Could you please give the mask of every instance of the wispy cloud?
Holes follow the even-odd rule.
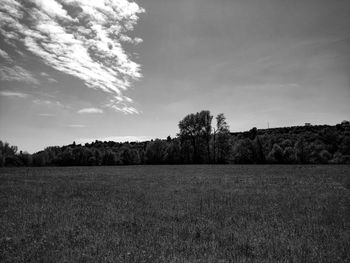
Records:
[[[57,79],[51,78],[46,79],[51,83],[56,83],[59,81],[55,80]]]
[[[1,91],[0,94],[2,96],[11,97],[26,98],[28,95],[24,93],[19,92],[7,91]]]
[[[87,125],[77,124],[70,124],[65,127],[74,128],[85,128],[86,126]]]
[[[0,66],[0,79],[6,81],[16,81],[23,82],[31,84],[38,85],[39,81],[28,71],[22,67],[17,65],[11,67],[5,66]]]
[[[115,99],[110,100],[110,103],[106,104],[105,106],[113,109],[116,111],[122,112],[126,114],[138,114],[140,113],[135,107],[129,106],[123,103],[120,103],[124,100],[118,96],[116,96]],[[128,103],[133,101],[129,98],[127,98]]]
[[[82,114],[102,114],[103,112],[103,110],[102,109],[94,108],[82,108],[84,109],[80,109],[77,113]]]
[[[134,81],[141,77],[140,65],[130,59],[130,55],[123,49],[123,42],[137,44],[143,41],[139,38],[132,38],[127,35],[127,31],[132,31],[138,20],[138,16],[145,11],[135,3],[124,0],[113,1],[107,0],[92,1],[78,0],[27,0],[28,4],[18,0],[3,0],[0,9],[1,13],[0,20],[0,33],[9,44],[16,45],[16,41],[21,41],[29,51],[42,58],[45,63],[60,71],[74,76],[82,80],[88,87],[101,90],[111,95],[111,100],[108,106],[113,109],[132,114],[138,111],[131,106],[132,102],[124,93]]]
[[[37,99],[33,100],[33,103],[38,105],[51,106],[65,108],[66,108],[68,107],[64,105],[60,102],[58,101],[46,100]]]
[[[0,50],[0,57],[4,59],[4,60],[8,62],[12,62],[13,61],[12,59],[7,52],[1,49]]]
[[[54,114],[45,113],[42,113],[38,114],[38,116],[43,117],[53,117],[56,115]]]
[[[45,72],[41,72],[40,75],[45,78],[48,82],[53,83],[57,83],[58,81],[50,76],[50,75]]]
[[[45,72],[41,72],[40,75],[44,77],[50,77],[50,75]]]

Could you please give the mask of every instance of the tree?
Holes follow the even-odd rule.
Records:
[[[102,160],[102,165],[115,165],[117,162],[117,158],[114,152],[110,150],[106,150],[104,154]]]
[[[283,154],[283,156],[284,162],[288,164],[292,164],[296,163],[297,160],[295,151],[293,147],[289,146],[288,146],[284,149]]]
[[[183,159],[181,155],[181,148],[180,143],[178,139],[173,139],[169,144],[166,150],[167,152],[167,163],[172,164],[176,164],[183,163]]]
[[[275,142],[271,151],[268,155],[268,161],[272,163],[283,163],[284,159],[283,153],[283,149],[276,143]]]
[[[14,166],[12,165],[17,165],[17,158],[16,154],[18,149],[17,146],[10,146],[8,142],[4,142],[0,141],[0,166],[5,166],[9,165]]]
[[[32,157],[32,161],[34,166],[46,166],[48,162],[48,155],[46,151],[42,151],[35,153]],[[59,163],[62,165],[67,165],[63,163]]]
[[[296,143],[294,147],[296,156],[296,159],[297,163],[305,164],[307,161],[307,159],[305,147],[305,140],[302,138],[300,138]]]
[[[259,164],[264,164],[265,162],[265,157],[262,143],[261,142],[260,136],[256,135],[256,136],[253,142],[254,150],[255,162]]]
[[[255,127],[253,127],[249,132],[249,138],[252,140],[256,139],[255,138],[258,134],[257,128]]]
[[[229,157],[230,146],[229,142],[230,138],[230,133],[229,126],[226,121],[226,118],[223,113],[221,113],[217,115],[216,120],[216,129],[214,129],[213,140],[213,142],[214,162],[225,163],[226,163],[227,159],[228,155]]]
[[[191,145],[193,149],[193,155],[192,159],[194,163],[198,163],[204,160],[200,154],[202,151],[202,145],[206,149],[207,155],[207,159],[210,163],[210,149],[211,127],[212,115],[210,115],[210,111],[202,111],[195,114],[191,114],[187,115],[184,119],[179,122],[179,127],[180,131],[178,135],[179,135],[181,141],[183,142],[190,141]]]
[[[319,136],[323,143],[327,145],[329,147],[327,147],[330,152],[333,153],[337,150],[337,143],[339,139],[339,135],[336,130],[336,129],[329,127],[322,129],[321,132],[320,131]]]
[[[19,157],[19,161],[20,160],[22,165],[27,166],[31,166],[32,164],[32,157],[29,153],[20,151]]]
[[[347,136],[343,138],[339,147],[340,151],[343,155],[350,155],[350,136]]]
[[[46,161],[46,165],[56,165],[57,163],[57,157],[61,152],[61,151],[60,147],[52,147],[52,146],[44,149],[44,150],[47,154]]]
[[[254,151],[252,143],[250,139],[246,138],[244,139],[240,139],[234,144],[232,152],[233,156],[234,163],[247,164],[254,163]]]
[[[319,152],[319,157],[320,163],[325,164],[330,163],[328,162],[332,159],[332,155],[326,150],[321,150],[320,154]]]
[[[61,165],[65,166],[69,166],[74,165],[74,158],[73,151],[71,147],[66,147],[61,153],[59,157],[59,161]],[[47,155],[44,156],[47,158],[43,158],[46,163],[48,158],[48,155],[46,151],[43,152]]]
[[[101,146],[100,142],[99,144],[98,142],[98,148],[95,148],[94,155],[95,165],[101,165],[102,163],[102,154],[100,150]]]
[[[122,151],[121,149],[121,154],[120,156],[121,162],[123,165],[127,165],[140,164],[140,157],[138,151],[129,147],[123,147]]]
[[[313,142],[308,144],[306,148],[308,159],[308,163],[316,164],[321,163],[327,163],[330,158],[328,158],[328,156],[329,152],[326,150],[326,146],[320,141],[317,140]],[[324,151],[323,156],[321,156],[321,152]]]
[[[159,164],[164,163],[167,157],[167,143],[161,140],[157,139],[156,140],[148,144],[146,150],[145,156],[146,158],[146,162],[149,164]]]

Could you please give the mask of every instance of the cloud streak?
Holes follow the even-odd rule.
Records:
[[[102,109],[94,108],[83,108],[85,109],[81,109],[76,113],[83,114],[102,114],[103,112],[103,110]]]
[[[69,107],[62,104],[62,103],[58,101],[46,100],[37,99],[33,100],[33,103],[39,105],[51,107],[68,108],[69,108]]]
[[[0,50],[0,57],[6,61],[6,62],[10,62],[14,61],[12,59],[7,52],[1,49]]]
[[[140,7],[135,3],[124,0],[113,1],[109,0],[90,1],[82,0],[30,0],[26,1],[14,0],[3,0],[0,9],[0,33],[8,44],[16,46],[19,41],[30,51],[41,58],[46,64],[57,70],[81,79],[87,87],[99,90],[108,93],[110,97],[108,106],[114,110],[132,114],[139,112],[132,106],[132,100],[123,94],[132,85],[133,81],[138,80],[141,76],[139,64],[131,60],[130,55],[124,49],[122,45],[126,43],[138,44],[143,41],[139,38],[132,38],[127,35],[128,31],[132,31],[139,18],[139,14],[143,13],[144,9]]]
[[[0,79],[4,81],[15,81],[24,82],[30,84],[38,85],[39,81],[33,76],[34,75],[22,67],[17,65],[15,65],[10,67],[8,66],[1,66],[0,69]]]
[[[86,126],[87,125],[77,124],[70,124],[65,127],[72,128],[85,128]]]
[[[42,113],[38,114],[38,116],[43,117],[54,117],[55,115],[54,114],[46,113]]]
[[[40,75],[41,76],[45,78],[48,82],[53,83],[57,83],[58,81],[50,76],[50,75],[45,72],[41,72]]]
[[[10,97],[26,98],[28,95],[24,93],[19,92],[7,91],[1,91],[0,94],[1,96]]]

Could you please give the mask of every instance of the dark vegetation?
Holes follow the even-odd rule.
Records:
[[[340,165],[315,166],[287,165],[263,165],[259,166],[239,165],[197,165],[159,166],[146,166],[9,168],[0,168],[0,262],[7,262],[215,262],[350,262],[350,186],[349,182],[350,166]]]
[[[332,126],[327,125],[290,127],[267,129],[258,129],[254,128],[246,132],[230,132],[229,127],[223,114],[219,114],[215,119],[216,125],[212,126],[213,117],[209,111],[202,111],[195,114],[189,114],[179,122],[179,132],[176,138],[169,137],[165,140],[158,139],[144,142],[130,142],[120,143],[111,141],[107,142],[97,141],[83,145],[73,143],[73,144],[61,147],[50,147],[31,155],[23,152],[17,153],[17,148],[0,141],[0,166],[75,166],[153,164],[350,164],[350,126],[348,122]]]

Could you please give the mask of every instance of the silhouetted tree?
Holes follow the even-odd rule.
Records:
[[[17,147],[4,142],[0,141],[0,166],[46,166],[59,165],[63,166],[76,165],[120,165],[152,163],[154,164],[163,163],[175,164],[188,163],[263,163],[267,162],[274,163],[341,163],[345,164],[350,163],[350,127],[345,125],[330,126],[326,125],[307,127],[302,126],[296,127],[286,127],[261,130],[254,128],[246,132],[229,133],[229,128],[224,115],[220,113],[216,118],[216,126],[212,133],[211,121],[212,117],[209,111],[202,111],[187,116],[179,122],[180,133],[174,139],[169,136],[164,140],[158,140],[146,142],[126,142],[122,143],[109,141],[97,141],[83,145],[73,143],[63,147],[48,147],[43,150],[31,155],[22,151],[18,153]]]
[[[341,155],[350,155],[350,135],[345,137],[344,137],[341,142],[339,147],[339,151],[343,154]]]
[[[252,143],[250,139],[246,138],[247,139],[240,139],[236,142],[234,144],[232,152],[233,156],[233,159],[234,163],[245,164],[249,164],[254,163],[254,151]]]
[[[253,142],[254,151],[255,163],[259,164],[263,164],[267,161],[266,160],[264,152],[262,143],[260,138],[257,134]]]
[[[16,155],[18,149],[17,146],[10,146],[8,142],[4,142],[0,141],[0,166],[16,166],[20,165],[20,163]]]
[[[104,152],[102,160],[102,165],[115,165],[117,162],[117,158],[116,154],[112,151],[110,150],[108,150]]]
[[[254,140],[257,135],[258,134],[257,129],[258,128],[254,127],[249,131],[249,138],[252,140]]]
[[[167,154],[166,153],[167,159],[167,163],[172,164],[179,164],[183,162],[183,158],[181,155],[181,148],[180,143],[178,139],[175,139],[169,143],[167,149],[166,148]]]
[[[214,162],[222,163],[226,163],[228,160],[230,149],[230,135],[229,126],[226,121],[226,119],[223,113],[217,115],[216,120],[216,128],[214,131],[213,138],[214,158]]]
[[[296,160],[298,163],[305,164],[307,162],[307,158],[305,148],[305,142],[301,137],[296,143],[294,147],[296,156]]]
[[[147,146],[145,155],[146,159],[146,163],[151,164],[161,164],[165,162],[167,157],[167,144],[166,140],[164,143],[162,140],[156,139],[156,140],[148,144]]]
[[[46,166],[48,163],[48,157],[49,157],[47,152],[45,151],[41,151],[36,153],[32,156],[32,161],[34,166]],[[67,164],[59,163],[61,165],[65,165]]]
[[[293,164],[297,162],[296,154],[294,148],[290,146],[288,146],[284,149],[283,154],[283,162],[289,164]]]
[[[138,151],[134,149],[128,148],[124,148],[121,153],[120,159],[122,164],[127,165],[140,164],[140,157]]]
[[[20,153],[18,157],[22,165],[27,166],[31,166],[32,164],[32,155],[28,154],[30,153],[20,151]]]
[[[283,149],[276,143],[275,143],[271,151],[268,155],[268,158],[267,158],[270,163],[282,163],[284,162],[283,153]]]
[[[191,143],[193,150],[193,162],[196,163],[203,161],[203,159],[200,155],[202,148],[201,150],[202,144],[206,148],[207,154],[207,159],[210,163],[210,148],[211,126],[212,117],[209,111],[202,111],[195,114],[191,114],[187,115],[184,119],[179,122],[179,130],[180,128],[179,136],[182,142],[188,141]]]

